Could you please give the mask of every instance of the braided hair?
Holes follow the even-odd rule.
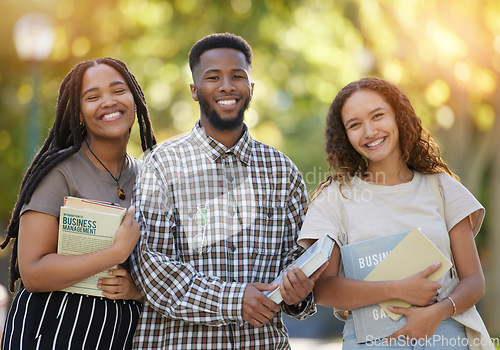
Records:
[[[341,112],[347,100],[356,92],[362,89],[367,89],[375,92],[381,96],[393,109],[399,133],[399,139],[403,162],[412,170],[427,174],[446,173],[458,180],[457,176],[453,173],[441,157],[439,146],[435,142],[430,133],[423,127],[421,119],[417,116],[407,96],[395,85],[384,80],[372,77],[368,77],[349,83],[339,92],[331,104],[326,119],[326,130],[325,134],[326,142],[325,148],[330,175],[324,181],[319,184],[318,189],[312,194],[312,199],[317,198],[322,189],[327,186],[334,180],[338,180],[340,188],[345,184],[350,184],[350,178],[358,174],[365,174],[368,166],[367,161],[354,148],[349,141],[342,118]]]
[[[6,237],[0,246],[2,250],[14,239],[10,264],[10,277],[9,290],[14,293],[15,283],[20,277],[17,256],[18,237],[20,214],[23,205],[29,203],[33,192],[48,173],[58,164],[79,150],[86,136],[86,129],[80,122],[80,96],[83,76],[87,69],[102,64],[109,65],[118,71],[125,80],[131,91],[137,108],[136,112],[140,130],[141,144],[143,151],[154,148],[156,141],[149,116],[144,94],[134,75],[128,69],[125,63],[117,59],[106,57],[95,60],[80,62],[70,71],[61,83],[56,109],[55,121],[44,143],[36,155],[24,176],[8,228]]]

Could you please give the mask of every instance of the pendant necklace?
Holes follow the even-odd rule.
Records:
[[[119,181],[121,177],[124,165],[126,159],[126,155],[123,161],[122,165],[118,178],[116,178],[100,160],[94,153],[90,147],[86,138],[85,140],[88,148],[91,153],[110,175],[116,183],[118,188],[118,196],[122,201],[126,198],[124,190],[120,187]]]

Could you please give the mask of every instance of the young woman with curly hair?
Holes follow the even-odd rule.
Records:
[[[375,78],[365,78],[347,85],[336,96],[329,109],[326,126],[326,152],[331,174],[318,188],[309,207],[299,239],[306,246],[327,233],[337,241],[328,267],[316,283],[315,298],[318,304],[349,310],[393,299],[401,299],[420,308],[392,308],[393,312],[404,315],[400,328],[385,335],[391,348],[413,349],[416,340],[439,336],[442,342],[431,344],[431,348],[446,349],[445,339],[456,349],[468,348],[457,346],[456,339],[466,339],[470,333],[462,323],[471,326],[463,317],[473,313],[481,331],[487,336],[487,332],[474,307],[484,294],[484,278],[474,239],[480,228],[484,215],[484,208],[460,182],[441,158],[439,149],[429,133],[424,129],[409,100],[401,90],[389,82]],[[447,257],[454,260],[459,279],[455,279],[448,273],[435,283],[425,278],[440,267],[440,262],[403,280],[370,282],[342,277],[340,246],[411,229],[417,226]],[[384,348],[389,346],[374,338],[366,343],[356,343],[352,315],[348,315],[343,334],[345,349]],[[402,336],[406,341],[395,343]],[[444,214],[439,210],[444,205]]]

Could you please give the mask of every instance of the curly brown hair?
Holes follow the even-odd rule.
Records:
[[[349,141],[342,119],[341,112],[346,101],[356,92],[362,89],[369,89],[379,94],[393,108],[399,132],[399,139],[403,160],[409,169],[426,174],[431,174],[444,172],[457,179],[457,177],[443,160],[438,146],[430,134],[422,125],[421,119],[417,116],[407,96],[395,85],[384,80],[372,77],[368,77],[349,83],[339,92],[331,104],[327,115],[325,136],[326,140],[325,148],[330,175],[319,186],[313,197],[319,189],[335,180],[339,181],[340,186],[350,183],[349,179],[357,174],[365,174],[369,163],[354,148]]]

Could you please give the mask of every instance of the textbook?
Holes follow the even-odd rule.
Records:
[[[106,202],[85,199],[73,197],[66,197],[63,205],[60,210],[57,253],[65,255],[76,255],[100,250],[108,247],[112,245],[114,236],[126,213],[126,209]],[[97,288],[97,279],[109,277],[106,270],[72,286],[62,289],[62,291],[102,297],[102,290]]]
[[[420,271],[440,261],[442,265],[434,272],[427,277],[430,281],[436,281],[442,277],[452,266],[451,262],[418,228],[414,228],[370,274],[364,279],[367,281],[376,281],[399,280],[403,279]],[[389,305],[400,307],[410,307],[410,304],[401,300],[393,300],[378,303],[393,320],[399,319],[402,315],[396,314],[390,311],[387,307]]]
[[[340,248],[343,267],[345,276],[353,279],[364,280],[367,275],[385,258],[410,231],[408,230],[384,236],[370,239],[341,246]],[[365,306],[352,310],[352,314],[357,342],[361,343],[385,337],[395,332],[403,327],[406,323],[406,317],[402,317],[397,321],[393,321],[378,304],[374,304]]]
[[[330,236],[326,235],[319,239],[289,266],[297,265],[308,278],[310,276],[330,258],[335,242]],[[264,292],[270,299],[279,304],[283,299],[280,292],[280,288],[279,287],[271,291],[266,291]],[[280,283],[282,280],[283,271],[282,273],[271,283]]]
[[[350,278],[373,281],[384,280],[396,280],[405,278],[428,267],[441,260],[442,265],[437,271],[429,276],[433,281],[438,279],[452,266],[448,259],[417,229],[412,229],[351,244],[340,247],[345,276]],[[402,328],[406,323],[406,317],[390,313],[397,316],[392,319],[386,305],[403,306],[411,306],[401,301],[394,300],[362,307],[352,310],[353,319],[357,342],[361,343],[385,337]],[[397,274],[392,272],[398,270]]]

